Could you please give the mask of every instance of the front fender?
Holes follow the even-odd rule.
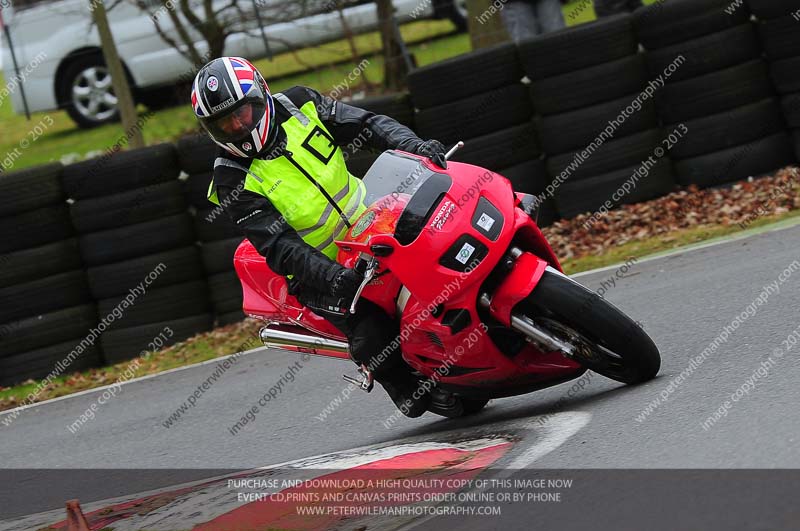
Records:
[[[520,302],[529,296],[540,280],[549,264],[545,261],[528,252],[524,252],[515,262],[510,272],[497,288],[492,296],[489,308],[490,314],[504,325],[510,327],[512,309]]]

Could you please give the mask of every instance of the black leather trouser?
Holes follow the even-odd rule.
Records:
[[[330,322],[348,338],[351,358],[359,365],[366,365],[372,372],[374,377],[380,382],[386,381],[396,383],[407,381],[412,370],[402,359],[399,336],[400,331],[398,323],[376,304],[363,298],[358,301],[355,314],[349,314],[349,306],[346,301],[334,300],[328,296],[306,292],[296,295],[299,301],[313,311]]]

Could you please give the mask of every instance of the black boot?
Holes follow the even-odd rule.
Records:
[[[422,415],[428,408],[430,404],[430,394],[423,388],[419,387],[419,381],[413,378],[406,378],[402,379],[394,379],[390,381],[379,381],[398,409],[406,416],[410,418],[416,418]]]

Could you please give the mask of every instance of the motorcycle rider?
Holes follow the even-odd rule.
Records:
[[[349,340],[351,357],[358,364],[372,368],[374,377],[383,386],[398,408],[410,418],[423,414],[431,401],[427,394],[417,392],[418,384],[398,350],[388,347],[399,333],[398,323],[375,304],[361,298],[353,315],[348,309],[364,277],[334,261],[338,250],[333,240],[341,239],[365,209],[363,184],[347,171],[342,147],[359,138],[373,151],[397,149],[429,157],[438,165],[446,168],[445,147],[436,140],[424,141],[395,120],[331,99],[308,87],[296,86],[272,95],[263,76],[249,61],[238,57],[220,57],[206,64],[196,75],[190,100],[199,122],[219,148],[208,197],[210,201],[222,207],[276,273],[287,276],[289,291],[303,304],[336,326]]]

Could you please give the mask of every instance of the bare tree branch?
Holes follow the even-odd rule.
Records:
[[[175,42],[170,38],[164,40],[171,45],[180,53],[189,59],[192,64],[198,64],[202,61],[199,53],[194,45],[194,43],[176,12],[172,9],[168,9],[168,14],[184,46],[180,46],[172,43]],[[165,32],[161,31],[158,33],[164,38]],[[185,45],[186,51],[183,50]]]
[[[237,0],[231,0],[231,2],[224,6],[212,12],[212,17],[216,18],[217,17],[227,10],[232,8],[236,8],[240,13],[245,14],[238,5]]]
[[[188,0],[180,0],[181,12],[190,24],[196,29],[205,35],[205,33],[203,30],[205,25],[204,22],[197,17],[192,10],[189,4]]]
[[[203,58],[218,57],[224,54],[225,42],[230,34],[242,32],[250,33],[259,29],[253,9],[248,1],[232,0],[218,3],[213,0],[174,0],[128,0],[145,13],[149,13],[154,23],[156,32],[165,43],[174,48],[194,65],[200,65],[204,62]],[[305,13],[309,11],[308,7],[313,0],[293,0],[285,4],[275,6],[271,5],[266,9],[256,6],[264,27],[276,22],[295,20],[298,12]],[[208,47],[208,51],[202,58],[192,37],[193,32],[198,32]],[[173,28],[165,29],[166,23],[158,21],[165,12],[168,16]],[[118,3],[126,0],[111,0]]]

